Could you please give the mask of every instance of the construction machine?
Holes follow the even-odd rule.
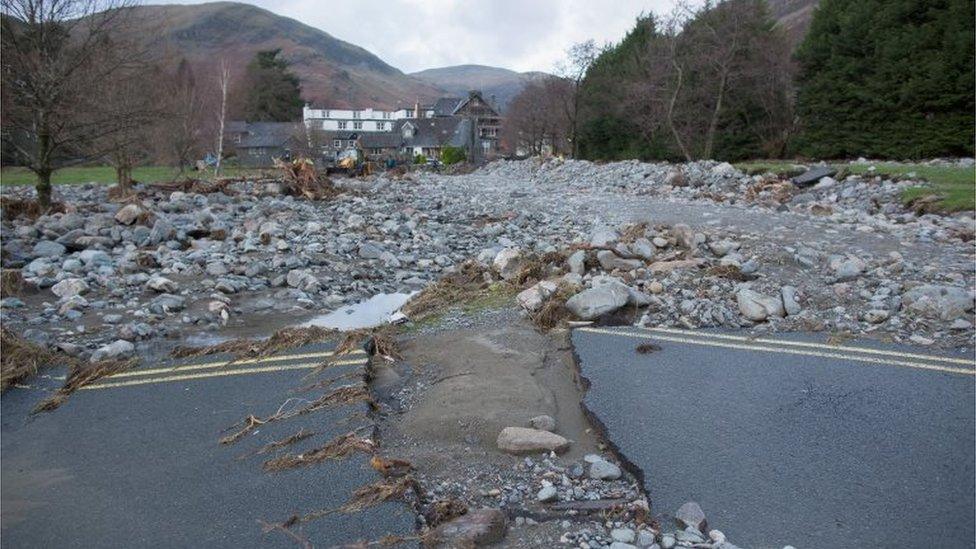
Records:
[[[327,169],[328,174],[338,173],[347,175],[351,177],[358,177],[370,175],[372,171],[370,164],[366,159],[361,149],[357,148],[351,148],[340,152],[334,164]]]

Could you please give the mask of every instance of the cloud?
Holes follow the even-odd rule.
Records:
[[[336,37],[367,49],[388,63],[406,72],[458,64],[482,64],[522,71],[534,70],[551,71],[572,44],[592,38],[599,44],[619,41],[633,25],[636,17],[643,12],[661,13],[669,9],[674,0],[616,0],[612,2],[596,2],[592,0],[492,0],[485,2],[470,0],[388,0],[360,2],[328,2],[326,8],[320,0],[252,0],[253,4],[320,29]]]

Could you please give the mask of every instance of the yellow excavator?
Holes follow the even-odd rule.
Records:
[[[370,164],[366,159],[361,149],[355,148],[350,148],[339,153],[334,166],[328,168],[326,173],[340,173],[345,174],[351,177],[358,177],[370,175],[372,171]]]

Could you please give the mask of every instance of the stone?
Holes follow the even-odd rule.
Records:
[[[702,266],[705,262],[705,260],[700,258],[693,258],[692,259],[665,261],[658,261],[650,264],[648,267],[651,273],[667,273],[676,270],[695,268]]]
[[[653,245],[658,248],[662,248],[667,247],[669,243],[667,239],[662,237],[658,236],[652,239]]]
[[[590,244],[595,247],[606,247],[610,246],[618,241],[619,235],[615,230],[605,227],[600,227],[593,231],[590,240]]]
[[[617,541],[615,541],[610,544],[609,549],[638,549],[636,546],[631,544]]]
[[[664,291],[664,287],[659,281],[655,280],[650,283],[647,288],[653,294],[659,294]]]
[[[872,324],[879,324],[885,321],[889,318],[890,314],[887,310],[879,309],[873,309],[864,313],[864,320]]]
[[[555,419],[548,415],[540,415],[530,419],[529,424],[532,428],[550,432],[554,431],[556,427],[556,423]]]
[[[546,486],[539,490],[536,497],[537,501],[545,503],[553,501],[557,499],[558,495],[557,489],[553,486]]]
[[[642,258],[647,261],[651,261],[654,259],[656,252],[656,248],[650,241],[642,237],[636,239],[630,246],[632,253]]]
[[[782,317],[786,315],[781,299],[763,295],[746,288],[741,288],[736,295],[736,300],[740,313],[748,319],[757,322],[765,321],[770,316]]]
[[[693,230],[686,224],[679,223],[672,227],[672,231],[679,245],[685,248],[692,250],[696,248],[697,238]]]
[[[119,339],[96,350],[91,356],[91,362],[97,362],[103,360],[117,358],[124,358],[132,355],[135,351],[135,347],[131,342],[121,339]]]
[[[715,543],[723,543],[726,541],[726,537],[724,533],[716,529],[713,529],[708,532],[709,539]]]
[[[676,168],[669,171],[665,178],[664,183],[673,187],[688,187],[688,181],[683,172],[679,169]]]
[[[375,244],[368,242],[363,242],[358,248],[358,253],[361,258],[366,259],[379,259],[383,256],[384,250]]]
[[[142,208],[136,204],[128,204],[117,211],[114,218],[117,222],[126,225],[133,225],[143,212]]]
[[[146,283],[146,287],[151,290],[161,293],[175,293],[178,289],[177,284],[171,280],[162,276],[156,275],[149,279]]]
[[[549,297],[555,292],[558,286],[555,282],[549,281],[542,281],[516,295],[516,299],[520,306],[531,312],[538,311]]]
[[[907,309],[921,316],[932,319],[951,320],[967,317],[967,312],[972,311],[974,307],[974,294],[968,289],[961,287],[926,284],[908,290],[902,296],[903,302]]]
[[[441,524],[431,532],[431,538],[437,542],[449,547],[476,547],[497,543],[503,540],[507,532],[507,519],[505,513],[498,509],[474,509],[463,515]]]
[[[161,217],[157,217],[149,234],[149,242],[152,244],[158,244],[171,239],[175,236],[176,231],[172,223],[166,219]]]
[[[566,308],[578,318],[584,320],[591,320],[615,311],[627,304],[630,294],[627,286],[622,284],[605,284],[587,289],[571,297],[566,303]]]
[[[687,502],[680,507],[675,513],[675,520],[684,528],[693,528],[699,531],[704,531],[706,524],[706,516],[700,506],[695,502]]]
[[[661,541],[660,545],[662,549],[671,549],[675,547],[677,541],[674,535],[670,534],[662,534]]]
[[[837,172],[835,168],[828,166],[816,166],[799,175],[792,178],[793,184],[800,187],[810,186],[819,182],[822,178],[835,176]]]
[[[846,281],[854,279],[860,276],[866,270],[866,263],[859,258],[850,256],[846,258],[835,258],[830,262],[830,266],[834,273],[838,281]]]
[[[66,252],[66,247],[58,242],[43,240],[35,244],[32,251],[34,256],[42,257],[55,258],[63,256]]]
[[[524,262],[521,250],[517,248],[504,248],[497,254],[493,260],[493,267],[505,281],[515,278],[521,269]]]
[[[636,269],[644,266],[644,262],[637,259],[627,259],[621,258],[611,251],[607,250],[602,250],[597,253],[597,258],[603,268],[608,271],[618,270],[627,271]]]
[[[567,262],[570,272],[581,276],[585,274],[585,251],[581,250],[577,250],[568,257]]]
[[[639,547],[644,548],[650,548],[656,544],[655,534],[653,532],[646,530],[642,530],[637,533],[636,543]]]
[[[589,471],[589,477],[598,480],[617,480],[622,474],[620,468],[616,465],[608,461],[602,459],[591,464]]]
[[[507,427],[499,433],[496,442],[498,448],[505,452],[513,454],[521,454],[554,451],[558,453],[567,450],[571,442],[562,436],[543,430],[519,427]]]
[[[627,543],[633,543],[636,538],[636,532],[629,528],[616,528],[611,530],[610,535],[613,540],[618,542]]]
[[[797,297],[797,291],[795,287],[787,285],[782,287],[780,292],[784,310],[787,315],[798,315],[801,311],[801,307],[798,302]]]
[[[718,257],[723,257],[728,254],[728,253],[739,249],[740,245],[739,243],[728,239],[724,239],[716,242],[712,242],[708,244],[709,249]]]
[[[83,294],[89,290],[88,284],[82,279],[76,278],[70,278],[61,281],[54,285],[51,289],[54,294],[61,298],[68,298],[77,295]]]

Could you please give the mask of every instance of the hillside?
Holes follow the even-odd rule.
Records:
[[[161,46],[176,55],[183,56],[196,65],[210,65],[220,59],[227,59],[233,72],[242,73],[246,64],[257,51],[280,48],[283,57],[292,64],[292,69],[301,79],[304,99],[339,107],[355,105],[389,107],[414,103],[417,99],[428,101],[445,94],[430,84],[404,74],[365,49],[338,39],[320,30],[251,5],[229,2],[216,2],[198,5],[149,5],[133,7],[131,24],[137,36],[155,36],[161,40]]]
[[[409,75],[455,95],[462,96],[470,90],[481,90],[486,98],[495,97],[495,101],[503,110],[508,104],[522,89],[527,83],[545,76],[543,72],[527,72],[521,73],[502,68],[469,64],[424,70]]]
[[[777,25],[785,31],[791,44],[795,47],[802,40],[809,28],[813,16],[813,12],[819,0],[768,0],[770,15],[777,21]]]

